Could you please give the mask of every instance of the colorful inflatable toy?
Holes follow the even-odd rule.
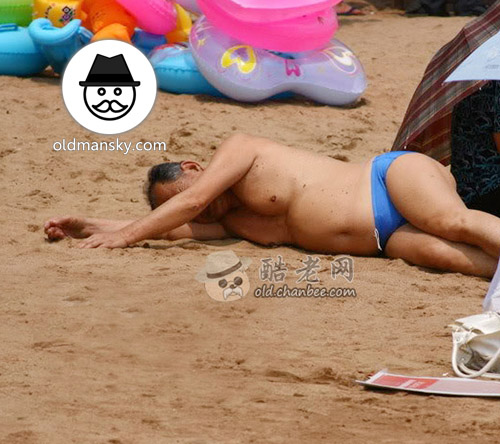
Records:
[[[114,0],[85,0],[83,6],[86,16],[83,26],[94,33],[93,41],[109,39],[115,39],[131,43],[131,38],[135,31],[136,21],[123,7]]]
[[[218,6],[234,17],[240,20],[252,22],[262,23],[287,20],[294,18],[319,12],[333,7],[341,1],[339,0],[239,0],[217,0]]]
[[[32,0],[0,0],[0,24],[9,24],[13,23],[22,26],[28,26],[32,20],[32,16],[33,10],[32,11],[33,4]]]
[[[46,18],[50,20],[55,27],[62,27],[69,23],[73,19],[82,19],[82,0],[76,0],[70,1],[62,0],[35,0],[33,14],[34,19],[39,18]]]
[[[157,78],[159,88],[170,93],[181,94],[202,94],[217,97],[224,97],[224,95],[210,84],[203,76],[200,72],[193,57],[190,49],[187,44],[167,44],[157,48],[149,54],[149,58],[154,68]],[[290,98],[293,94],[286,92],[272,98],[280,99]]]
[[[191,12],[196,14],[200,14],[202,13],[198,5],[197,0],[177,0],[177,3],[185,9]]]
[[[189,40],[189,36],[192,26],[192,22],[191,18],[189,14],[181,5],[175,4],[177,15],[177,24],[176,29],[166,34],[169,43],[177,43],[186,42]]]
[[[177,21],[175,8],[172,2],[168,0],[117,0],[130,14],[136,18],[138,26],[145,31],[155,34],[166,34],[176,29]]]
[[[31,37],[37,46],[51,65],[55,72],[62,73],[70,58],[79,50],[91,41],[92,33],[81,26],[81,20],[73,20],[64,27],[60,28],[54,27],[50,20],[46,19],[36,19],[30,25],[28,29]]]
[[[132,37],[132,44],[140,50],[144,55],[148,56],[151,51],[157,47],[163,45],[167,43],[165,36],[154,34],[149,33],[136,28],[136,31]]]
[[[242,14],[234,16],[217,1],[209,0],[198,0],[199,5],[209,22],[233,38],[249,45],[264,49],[288,52],[298,52],[312,50],[328,43],[338,28],[338,22],[334,8],[330,7],[306,14],[300,14],[301,8],[295,8],[294,16],[290,16],[285,20],[270,21],[270,17],[274,17],[273,10],[269,9],[268,18],[262,21],[255,21],[256,16],[249,20]],[[225,0],[225,3],[230,3],[237,0]],[[282,17],[278,13],[276,17]],[[334,1],[329,1],[333,5]],[[275,2],[267,2],[273,4]]]
[[[225,95],[239,101],[250,102],[260,101],[285,91],[292,91],[324,104],[341,106],[351,104],[359,98],[366,88],[366,77],[361,63],[347,47],[337,40],[332,41],[318,50],[302,53],[282,55],[243,44],[219,30],[209,23],[203,16],[192,29],[190,40],[193,55],[199,69],[206,79],[217,89]]]
[[[167,44],[158,47],[150,53],[149,59],[155,71],[159,88],[172,93],[181,94],[204,94],[219,97],[223,95],[207,81],[200,72],[197,67],[190,50],[186,44]]]
[[[119,39],[132,43],[147,55],[154,69],[160,89],[179,94],[204,94],[247,102],[255,102],[270,98],[285,98],[297,93],[327,105],[346,105],[355,102],[366,89],[366,78],[362,65],[350,50],[339,41],[329,39],[338,26],[332,6],[339,0],[237,0],[179,0],[179,5],[167,0],[147,0],[139,2],[135,0],[35,0],[35,14],[47,17],[34,20],[27,29],[13,24],[0,25],[0,74],[26,76],[37,74],[50,64],[57,73],[63,72],[69,60],[79,49],[93,41],[103,39]],[[197,10],[199,4],[208,16],[202,17],[194,24],[187,10]],[[6,0],[0,3],[0,13],[5,11],[5,4],[11,6],[25,3]],[[186,41],[189,33],[189,44],[180,42]],[[85,17],[83,22],[75,16]]]
[[[28,32],[27,28],[20,27],[15,24],[4,24],[0,26],[0,75],[25,76],[29,76],[37,74],[43,71],[49,64],[47,60],[33,41]]]

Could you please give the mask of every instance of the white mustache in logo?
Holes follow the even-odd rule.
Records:
[[[93,108],[99,112],[104,113],[110,111],[114,113],[119,113],[123,111],[127,108],[127,106],[122,104],[116,100],[108,101],[110,100],[103,100],[97,105],[92,105],[92,109]]]
[[[224,289],[223,294],[224,300],[226,300],[231,296],[233,295],[238,296],[241,298],[243,297],[243,292],[240,286],[235,288],[227,287],[229,288]]]

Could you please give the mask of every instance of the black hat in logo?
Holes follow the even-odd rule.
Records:
[[[134,81],[123,55],[122,54],[109,58],[105,56],[98,54],[95,59],[90,71],[87,77],[86,81],[79,81],[80,86],[133,86],[135,87],[140,85],[140,81]]]

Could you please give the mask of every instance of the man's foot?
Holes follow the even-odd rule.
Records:
[[[56,217],[48,220],[44,225],[45,232],[51,241],[59,240],[68,237],[81,239],[86,238],[94,234],[99,233],[113,231],[117,226],[111,221],[70,216],[64,216],[62,217]]]

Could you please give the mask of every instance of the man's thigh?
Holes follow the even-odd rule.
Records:
[[[421,221],[430,217],[446,216],[453,212],[467,210],[465,206],[457,192],[454,179],[446,168],[428,156],[414,153],[415,154],[407,154],[397,158],[391,165],[387,173],[386,182],[390,198],[399,212],[414,226],[422,227]]]

